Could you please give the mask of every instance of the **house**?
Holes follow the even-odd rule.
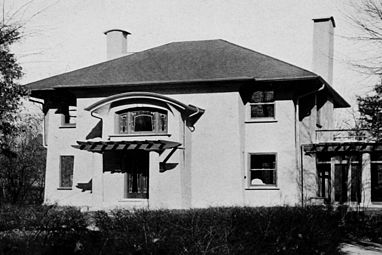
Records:
[[[337,108],[349,107],[348,103],[331,87],[334,18],[314,19],[314,73],[271,57],[223,40],[174,42],[126,56],[126,43],[128,32],[121,30],[106,31],[108,61],[31,83],[27,85],[32,91],[32,96],[44,100],[43,110],[45,115],[44,132],[45,144],[48,148],[45,193],[45,202],[94,208],[191,208],[215,206],[257,206],[294,205],[306,202],[319,201],[347,203],[355,197],[358,203],[371,203],[371,187],[367,191],[368,196],[360,197],[361,180],[366,182],[373,164],[361,164],[361,160],[374,160],[378,174],[371,173],[371,178],[377,178],[377,186],[381,188],[380,161],[374,152],[380,150],[374,143],[333,141],[331,131],[334,127],[333,111]],[[357,175],[357,183],[348,188],[345,181]],[[323,132],[325,140],[316,140]],[[361,152],[353,146],[363,146]]]

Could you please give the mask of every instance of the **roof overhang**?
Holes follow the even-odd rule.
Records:
[[[181,144],[177,142],[162,140],[146,140],[142,141],[77,141],[77,145],[72,145],[74,148],[87,151],[94,152],[102,153],[106,151],[115,151],[136,150],[153,151],[160,152],[165,150],[179,147]]]

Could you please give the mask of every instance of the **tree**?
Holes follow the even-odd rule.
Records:
[[[361,128],[369,129],[373,137],[376,141],[382,141],[382,79],[381,82],[375,86],[373,92],[369,95],[361,97],[359,96],[357,99],[360,115],[360,120]]]
[[[381,52],[382,46],[382,1],[378,0],[353,0],[348,2],[351,8],[347,11],[346,16],[349,18],[350,22],[357,31],[352,30],[351,39],[356,39],[359,43],[356,50],[360,55],[354,66],[358,67],[358,70],[368,74],[378,75],[378,76],[382,75],[382,56]]]
[[[22,98],[28,96],[28,90],[23,86],[16,82],[22,77],[22,69],[16,59],[14,54],[10,50],[10,46],[21,39],[20,26],[14,25],[8,25],[0,22],[0,154],[3,150],[7,150],[6,145],[7,145],[4,141],[5,137],[15,132],[16,118]]]
[[[17,117],[18,121],[15,127],[18,131],[4,137],[4,142],[9,149],[0,155],[0,184],[1,190],[0,197],[0,201],[4,203],[10,203],[14,204],[21,203],[41,203],[43,196],[46,150],[42,145],[41,122],[42,117],[29,114],[23,114]]]

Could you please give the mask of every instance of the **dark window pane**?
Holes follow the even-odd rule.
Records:
[[[317,165],[318,177],[318,196],[325,198],[325,199],[328,203],[330,200],[330,196],[331,190],[330,192],[330,187],[329,182],[330,184],[330,179],[331,165],[329,164],[319,164]]]
[[[120,133],[127,133],[128,131],[128,115],[126,114],[122,114],[124,115],[120,115],[119,121],[120,127]]]
[[[352,164],[351,167],[351,201],[360,202],[361,202],[361,177],[362,173],[361,170],[361,165],[359,164]]]
[[[272,117],[274,117],[275,116],[274,111],[274,104],[258,104],[256,105],[251,105],[251,118]]]
[[[159,118],[158,129],[159,132],[165,132],[166,130],[167,116],[164,114],[159,114]]]
[[[253,92],[251,97],[250,99],[250,103],[256,103],[269,102],[273,102],[274,100],[274,91],[257,91]]]
[[[268,184],[274,185],[276,184],[276,180],[275,175],[276,171],[274,170],[257,170],[255,171],[251,171],[251,185],[263,185]]]
[[[335,190],[335,201],[337,201],[341,203],[343,203],[347,201],[347,194],[348,184],[347,186],[348,178],[348,165],[346,164],[336,164],[335,167],[335,178],[334,182]]]
[[[317,160],[319,162],[331,162],[331,156],[330,154],[326,154],[322,153],[318,155]]]
[[[264,97],[263,93],[264,95],[263,91],[257,91],[253,92],[253,93],[250,100],[251,103],[259,103],[263,102],[263,95]]]
[[[264,94],[264,102],[273,102],[274,100],[274,92],[272,91],[265,91]]]
[[[371,161],[382,161],[382,153],[372,153],[371,156]]]
[[[134,117],[134,130],[135,132],[148,131],[153,131],[153,125],[152,116],[150,115],[138,115]]]
[[[266,117],[272,117],[276,116],[274,114],[274,104],[267,104],[263,105],[265,116]]]
[[[382,164],[371,164],[371,198],[372,202],[382,202]]]
[[[73,174],[74,156],[61,156],[60,161],[60,187],[72,187]]]
[[[251,169],[275,169],[276,165],[276,155],[251,155]]]

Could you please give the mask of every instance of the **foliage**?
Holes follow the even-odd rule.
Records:
[[[357,49],[362,55],[355,65],[361,71],[369,74],[380,75],[382,74],[382,67],[381,63],[382,58],[380,52],[382,41],[382,2],[379,0],[352,0],[347,2],[350,6],[347,12],[347,15],[351,23],[356,30],[353,29],[351,39],[356,39],[359,44]]]
[[[72,207],[58,207],[54,205],[52,206],[31,206],[27,207],[11,206],[3,206],[0,210],[0,254],[73,254],[75,250],[81,250],[80,243],[83,236],[88,236],[86,227],[87,225],[85,217],[79,210]]]
[[[344,226],[344,230],[348,239],[354,241],[361,241],[359,240],[373,242],[382,244],[382,214],[377,212],[352,211],[353,212],[348,212],[343,216]]]
[[[52,206],[0,206],[0,254],[339,254],[340,243],[351,240],[363,240],[381,243],[382,214],[353,211],[349,211],[345,206],[336,210],[320,207],[221,208],[182,210],[138,210],[134,211],[118,210],[109,212],[81,213],[77,208]]]
[[[338,225],[338,218],[335,213],[318,208],[272,207],[274,208],[217,208],[177,211],[162,210],[156,211],[138,211],[132,212],[121,210],[113,211],[111,215],[99,211],[96,216],[97,225],[100,229],[101,239],[103,243],[101,247],[102,254],[121,254],[122,251],[128,254],[338,254],[338,246],[341,239],[341,231]]]
[[[366,129],[370,129],[371,132],[376,141],[382,141],[382,83],[376,85],[374,89],[373,94],[362,97],[357,98],[360,115],[360,119],[361,127]]]
[[[16,82],[22,77],[22,69],[15,57],[14,53],[11,53],[10,46],[21,39],[20,27],[16,25],[8,25],[0,22],[0,146],[0,150],[7,150],[6,144],[4,142],[4,137],[9,134],[12,134],[15,130],[15,120],[20,104],[22,98],[28,95],[27,89]]]
[[[43,195],[46,151],[42,144],[42,137],[40,127],[41,117],[34,115],[24,114],[19,116],[15,126],[16,131],[4,137],[3,141],[9,149],[0,154],[0,187],[2,191],[0,195],[0,202],[14,204],[19,203],[42,203]]]

